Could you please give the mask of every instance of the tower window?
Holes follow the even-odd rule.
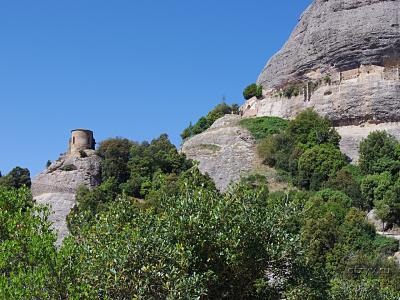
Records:
[[[73,137],[73,142],[71,143],[75,144],[75,137]]]

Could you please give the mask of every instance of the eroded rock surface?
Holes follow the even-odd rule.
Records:
[[[226,115],[215,122],[208,130],[189,139],[182,145],[182,150],[188,158],[198,161],[200,171],[204,173],[208,173],[215,183],[218,189],[224,191],[231,182],[237,182],[241,176],[246,174],[252,170],[257,163],[257,159],[255,141],[251,134],[245,129],[239,126],[240,116],[234,115]]]
[[[385,130],[400,139],[398,122],[400,117],[400,0],[314,0],[301,17],[298,24],[281,50],[270,59],[256,81],[263,86],[263,99],[250,98],[240,109],[244,117],[259,116],[274,116],[291,119],[304,109],[311,108],[321,115],[331,120],[342,136],[341,149],[356,162],[358,158],[358,143],[373,130]],[[380,125],[374,126],[371,123]]]
[[[49,218],[58,235],[57,244],[59,245],[68,233],[66,218],[72,208],[75,204],[75,193],[78,187],[82,185],[89,187],[93,187],[100,184],[101,158],[95,154],[94,150],[84,150],[87,156],[83,157],[78,153],[65,155],[61,156],[58,160],[54,162],[45,170],[32,179],[32,194],[37,203],[48,205],[51,207],[51,214]]]
[[[316,73],[329,73],[333,70],[343,71],[357,68],[362,65],[375,65],[380,66],[397,64],[399,60],[400,38],[399,18],[400,12],[400,1],[396,0],[315,0],[304,12],[289,39],[281,50],[269,60],[258,79],[258,83],[263,85],[266,89],[279,87],[289,82],[309,80]]]

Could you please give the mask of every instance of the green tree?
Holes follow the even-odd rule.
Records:
[[[368,207],[364,202],[362,197],[360,184],[355,176],[347,166],[337,172],[335,176],[330,178],[324,185],[324,187],[338,190],[343,192],[350,197],[353,201],[353,206],[354,206],[363,210],[367,209]]]
[[[31,187],[31,183],[30,172],[27,168],[16,167],[10,171],[6,176],[0,177],[0,186],[4,186],[12,188],[19,188],[24,186],[29,187]]]
[[[397,155],[398,143],[394,137],[388,134],[384,131],[376,131],[369,134],[367,138],[361,141],[359,151],[360,155],[359,164],[361,169],[364,174],[370,174],[381,173],[387,171],[391,172],[392,174],[396,174],[400,169],[400,163]]]
[[[54,299],[62,297],[60,287],[57,280],[58,276],[57,271],[56,257],[57,253],[54,244],[56,240],[54,233],[50,229],[50,223],[45,219],[48,215],[48,210],[42,207],[33,204],[33,200],[29,190],[26,186],[19,189],[0,187],[0,298],[5,299]]]
[[[305,145],[309,148],[316,145],[326,144],[330,144],[336,147],[338,147],[340,139],[340,136],[334,128],[332,128],[332,123],[328,119],[320,117],[316,112],[310,109],[307,109],[297,115],[295,119],[288,123],[287,134],[292,137],[296,144],[301,144]]]
[[[392,184],[392,177],[389,172],[385,172],[380,174],[368,175],[363,178],[361,182],[361,190],[367,209],[371,210],[376,202],[384,201],[385,194],[389,191]]]
[[[129,176],[129,171],[127,166],[130,156],[130,149],[135,144],[127,139],[119,138],[110,138],[100,143],[100,145],[97,151],[98,155],[103,158],[102,165],[102,179],[106,180],[112,177],[116,179],[118,183],[122,183],[128,180]]]
[[[324,182],[333,177],[334,177],[339,170],[347,164],[346,159],[340,150],[331,145],[318,145],[305,151],[298,160],[298,177],[299,185],[306,188],[310,188],[314,190],[318,190]]]

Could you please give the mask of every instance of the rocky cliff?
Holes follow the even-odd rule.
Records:
[[[396,122],[400,121],[400,0],[315,0],[304,12],[289,39],[280,51],[270,59],[258,78],[257,83],[263,86],[263,99],[251,98],[240,108],[244,117],[259,116],[276,116],[289,119],[294,117],[302,110],[309,108],[330,119],[344,138],[343,143],[343,150],[356,160],[357,156],[358,142],[370,132],[367,128],[374,124],[388,124],[391,130],[397,137],[400,130]],[[386,125],[381,125],[384,130]],[[355,128],[350,126],[360,126]]]
[[[72,208],[75,204],[75,193],[78,187],[82,185],[89,187],[93,187],[100,184],[101,158],[95,154],[95,150],[84,150],[84,156],[80,153],[62,155],[59,159],[54,162],[45,170],[32,179],[32,194],[37,203],[50,205],[51,209],[51,214],[49,219],[58,235],[57,243],[60,244],[63,239],[68,233],[66,218]]]
[[[292,33],[289,39],[281,50],[269,60],[258,79],[258,83],[263,85],[266,89],[281,87],[291,82],[304,81],[315,78],[319,74],[328,74],[332,72],[344,71],[358,68],[362,65],[390,66],[398,66],[399,61],[400,37],[399,17],[400,13],[400,0],[314,0],[302,15],[298,24]]]

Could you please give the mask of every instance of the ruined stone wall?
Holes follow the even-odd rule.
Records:
[[[245,102],[241,109],[243,116],[247,117],[256,116],[276,116],[288,119],[294,118],[299,112],[307,108],[312,108],[317,112],[333,121],[335,125],[341,126],[346,125],[356,125],[360,123],[368,121],[379,122],[387,122],[400,121],[400,103],[399,99],[400,91],[400,79],[397,66],[383,67],[375,65],[368,65],[346,71],[327,74],[330,79],[330,84],[323,81],[324,76],[322,72],[314,82],[319,82],[319,86],[309,94],[305,96],[306,90],[304,89],[298,96],[294,96],[289,99],[279,95],[279,91],[272,89],[264,92],[264,99],[260,100],[253,98]]]

